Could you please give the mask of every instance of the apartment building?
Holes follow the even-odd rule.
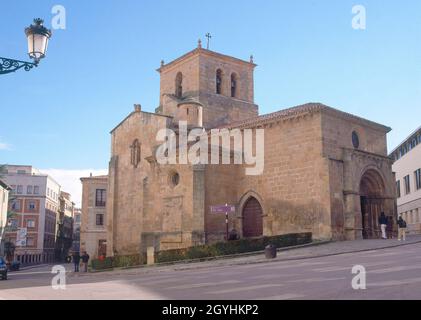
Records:
[[[59,215],[57,227],[56,240],[56,261],[62,261],[69,255],[69,251],[72,247],[73,235],[73,229],[75,205],[71,200],[71,196],[68,192],[61,191],[59,199]]]
[[[4,256],[4,236],[5,228],[7,223],[8,201],[9,197],[9,193],[11,189],[7,184],[0,179],[0,256]]]
[[[6,165],[4,168],[3,179],[11,188],[11,201],[9,201],[9,210],[12,214],[7,223],[7,228],[5,234],[5,241],[13,243],[15,247],[14,258],[24,264],[30,264],[48,262],[54,261],[55,255],[56,233],[59,209],[60,185],[49,175],[43,174],[31,166],[13,165]]]
[[[398,196],[397,202],[398,210],[398,214],[401,214],[408,224],[408,229],[410,233],[421,233],[421,127],[416,130],[406,139],[391,152],[391,157],[395,160],[392,168],[396,175],[396,184]]]
[[[82,211],[79,207],[74,209],[73,228],[72,247],[72,251],[80,252],[80,237],[81,223],[81,219]]]
[[[81,178],[82,186],[82,210],[80,236],[80,251],[86,251],[92,259],[106,254],[107,243],[106,220],[107,189],[108,187],[108,176],[91,176],[89,177]]]

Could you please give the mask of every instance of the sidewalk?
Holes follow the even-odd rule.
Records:
[[[204,268],[240,265],[286,261],[308,259],[336,255],[391,248],[400,246],[404,246],[417,243],[421,243],[421,235],[408,236],[406,242],[400,242],[396,239],[381,240],[383,239],[333,242],[315,243],[299,247],[278,249],[277,259],[266,259],[263,253],[257,253],[228,258],[219,258],[214,260],[198,262],[179,262],[172,264],[136,267],[130,268],[121,268],[108,271],[103,271],[95,273],[79,274],[71,273],[74,277],[93,275],[112,275],[156,273],[160,272],[184,270],[200,269]]]

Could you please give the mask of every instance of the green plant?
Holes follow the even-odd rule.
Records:
[[[309,243],[312,241],[312,233],[301,233],[299,234],[291,234],[269,237],[265,237],[249,239],[243,239],[227,242],[221,242],[210,245],[204,245],[187,248],[162,251],[158,252],[157,257],[157,262],[159,263],[172,262],[184,260],[202,259],[207,258],[237,254],[261,251],[269,244],[275,245],[278,248],[286,247]]]

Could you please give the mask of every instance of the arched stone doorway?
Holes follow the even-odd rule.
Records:
[[[362,233],[363,239],[369,239],[380,238],[381,229],[378,223],[378,219],[382,211],[384,211],[384,199],[385,187],[382,176],[374,169],[368,169],[361,178],[360,187],[361,215]]]
[[[263,211],[261,206],[258,200],[254,197],[250,197],[246,202],[243,208],[242,212],[243,224],[242,222],[243,228],[243,237],[258,237],[263,235]]]

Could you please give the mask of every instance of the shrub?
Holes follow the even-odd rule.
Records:
[[[227,242],[220,242],[215,244],[198,246],[187,248],[162,251],[158,252],[157,257],[157,263],[172,262],[186,260],[210,258],[212,257],[229,255],[261,251],[269,244],[275,245],[278,249],[279,248],[309,243],[312,241],[312,233],[300,233],[298,234],[291,234],[269,237],[265,237],[249,239],[243,239]]]
[[[143,264],[144,258],[140,255],[125,255],[127,256],[122,256],[108,257],[103,260],[97,259],[93,259],[91,262],[91,268],[94,270],[102,270],[111,269],[115,267],[124,267],[137,266]]]
[[[113,266],[113,259],[110,257],[108,257],[103,260],[95,259],[91,260],[91,268],[94,270],[98,270],[111,269]]]

